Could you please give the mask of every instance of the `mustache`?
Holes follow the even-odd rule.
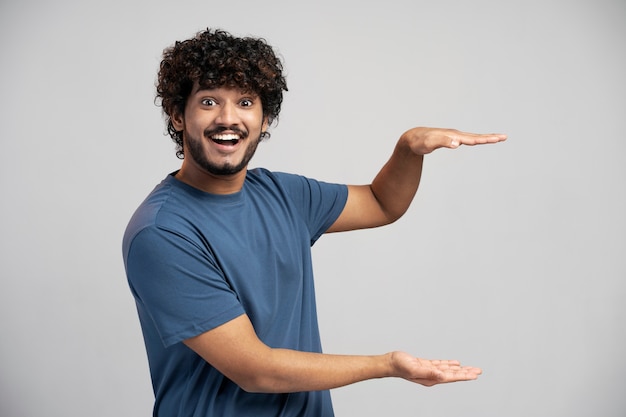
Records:
[[[215,135],[227,131],[238,134],[242,139],[247,139],[249,132],[239,128],[235,126],[229,127],[222,126],[215,128],[208,128],[204,130],[204,135],[207,139]]]

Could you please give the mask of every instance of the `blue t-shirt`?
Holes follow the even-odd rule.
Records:
[[[170,175],[157,186],[136,211],[127,227],[123,242],[123,255],[130,288],[135,298],[148,356],[155,398],[154,416],[220,416],[273,416],[333,416],[329,391],[276,394],[246,393],[181,342],[216,327],[246,313],[249,317],[259,338],[270,347],[315,352],[321,352],[316,309],[310,247],[332,224],[343,210],[347,197],[347,186],[321,182],[295,175],[255,169],[248,171],[242,191],[227,195],[209,194],[182,183]]]

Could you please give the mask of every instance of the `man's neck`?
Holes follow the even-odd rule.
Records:
[[[241,191],[246,177],[247,167],[237,173],[230,175],[217,175],[202,171],[200,172],[195,170],[191,172],[185,169],[184,163],[180,170],[175,174],[175,178],[184,183],[190,186],[211,194],[233,194]]]

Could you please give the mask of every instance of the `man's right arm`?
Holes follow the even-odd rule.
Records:
[[[375,356],[335,355],[296,351],[287,349],[275,349],[266,345],[258,338],[248,317],[244,314],[220,326],[198,336],[185,340],[184,343],[244,390],[249,392],[280,393],[323,390],[335,388],[370,379],[389,377],[398,377],[427,386],[443,383],[477,379],[481,372],[479,368],[462,366],[456,361],[434,361],[416,358],[403,352],[394,352]]]
[[[350,185],[347,202],[342,213],[327,232],[334,232],[376,227],[392,223],[401,217],[409,207],[419,187],[421,176],[424,156],[438,149],[443,148],[455,149],[462,145],[469,146],[498,143],[506,140],[507,136],[503,134],[478,134],[449,129],[418,127],[406,131],[399,139],[390,158],[376,176],[370,185]]]

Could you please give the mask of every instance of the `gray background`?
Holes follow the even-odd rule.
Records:
[[[427,157],[421,190],[407,216],[387,228],[326,236],[314,248],[320,319],[325,350],[336,353],[381,353],[399,348],[428,358],[454,358],[485,369],[480,381],[427,388],[396,380],[369,381],[333,391],[337,416],[626,416],[625,380],[626,210],[624,119],[626,115],[626,1],[563,1],[327,1],[110,1],[104,2],[3,0],[0,4],[0,124],[2,128],[0,223],[0,415],[9,417],[56,416],[149,416],[152,399],[147,363],[133,301],[126,284],[121,257],[121,236],[132,211],[159,180],[179,166],[154,99],[154,82],[162,48],[207,27],[220,27],[239,35],[264,36],[284,58],[289,87],[281,116],[269,142],[261,145],[253,164],[336,182],[366,183],[378,172],[403,130],[419,125],[451,127],[469,131],[508,133],[509,141],[494,146],[440,151]]]

